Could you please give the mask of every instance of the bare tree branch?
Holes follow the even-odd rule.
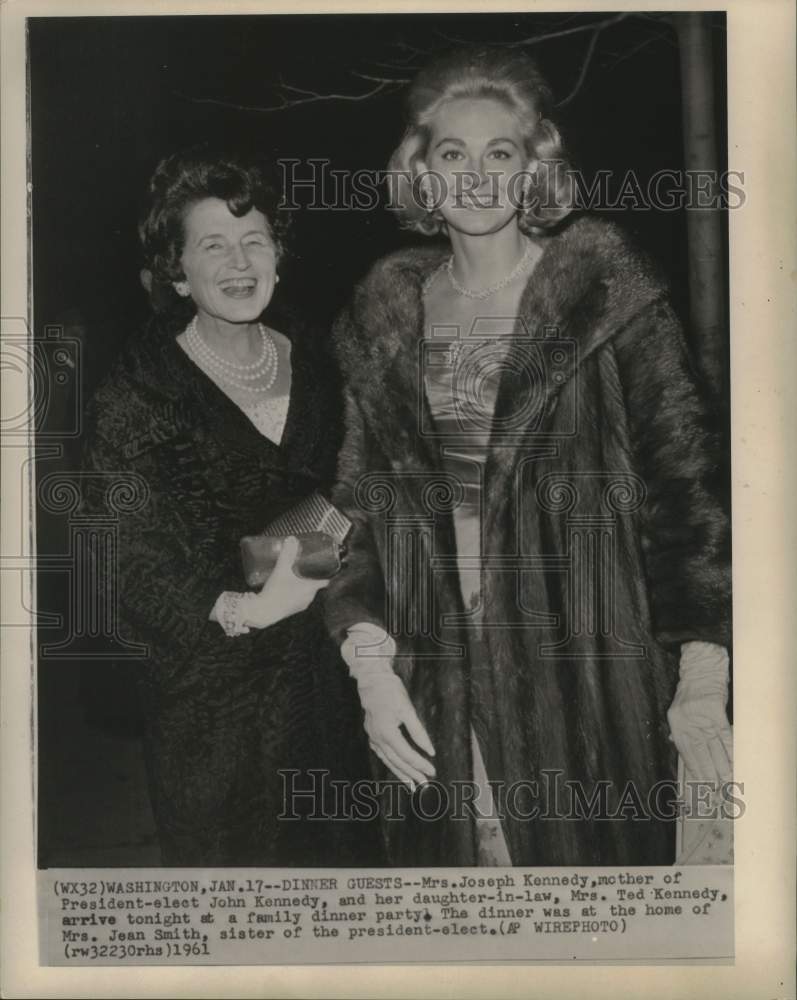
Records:
[[[407,60],[403,63],[399,62],[392,62],[369,60],[367,64],[368,66],[385,69],[404,70],[408,68],[413,68]]]
[[[213,105],[234,110],[258,113],[279,112],[303,105],[323,101],[342,101],[357,102],[367,100],[380,94],[392,92],[411,82],[411,78],[404,75],[387,76],[358,70],[349,70],[350,76],[376,85],[361,93],[320,92],[279,81],[278,94],[280,102],[272,105],[246,105],[211,97],[199,98],[177,93],[178,97],[192,103]],[[508,42],[485,43],[512,48],[529,47],[559,38],[587,32],[591,35],[577,81],[571,91],[557,106],[563,107],[574,99],[583,85],[591,65],[599,37],[604,30],[630,17],[643,16],[647,19],[661,23],[660,15],[620,13],[602,20],[560,28]],[[413,64],[434,54],[439,48],[422,48],[397,38],[391,44],[397,54],[394,58],[381,61],[368,61],[365,66],[391,70],[403,74],[417,67]],[[473,44],[472,40],[457,38],[436,30],[435,37],[452,44]],[[652,40],[647,40],[627,54],[633,54]],[[567,25],[569,18],[559,22]]]
[[[392,78],[380,77],[352,70],[351,75],[368,81],[389,84],[404,85],[410,83],[412,78],[408,77],[400,78]]]
[[[637,15],[626,13],[622,13],[597,22],[546,32],[509,42],[505,41],[486,42],[483,44],[515,48],[536,45],[557,38],[585,32],[600,31],[629,17]],[[473,44],[472,40],[448,37],[448,41],[457,44]]]
[[[175,92],[175,96],[192,103],[212,105],[233,110],[258,113],[265,113],[276,112],[307,104],[330,100],[351,101],[363,101],[375,96],[391,86],[403,86],[404,81],[394,81],[384,80],[368,91],[358,94],[321,93],[281,83],[282,88],[303,96],[291,97],[283,97],[282,103],[270,106],[254,105],[245,105],[214,98],[198,98]]]
[[[397,48],[402,49],[408,53],[408,61],[419,56],[425,56],[427,57],[433,54],[434,49],[423,48],[410,44],[402,39],[398,39],[393,42],[393,45]]]
[[[651,44],[660,42],[677,48],[677,38],[674,29],[667,16],[645,14],[640,16],[652,22],[648,36],[639,43],[631,48],[620,52],[614,52],[608,53],[612,60],[603,67],[610,72],[623,62],[632,57]]]
[[[557,107],[564,107],[575,98],[582,86],[586,78],[599,37],[603,29],[598,27],[591,36],[588,46],[577,81],[571,91],[567,96],[557,103]]]
[[[624,52],[617,54],[615,59],[606,67],[608,71],[612,71],[623,62],[632,57],[652,43],[659,41],[661,36],[650,36],[634,47]]]

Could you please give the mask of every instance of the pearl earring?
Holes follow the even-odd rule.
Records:
[[[176,293],[182,297],[186,297],[189,295],[190,291],[188,283],[184,281],[174,282],[174,286]]]

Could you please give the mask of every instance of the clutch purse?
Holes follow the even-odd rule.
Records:
[[[248,586],[254,588],[262,586],[273,571],[285,538],[292,535],[299,540],[299,550],[292,569],[299,576],[315,579],[330,579],[340,570],[344,544],[353,523],[319,493],[313,493],[269,524],[261,534],[241,538],[241,552],[244,574]]]

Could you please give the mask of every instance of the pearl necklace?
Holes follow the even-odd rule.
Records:
[[[254,393],[268,393],[276,381],[279,370],[279,358],[273,338],[262,324],[258,324],[262,345],[262,353],[254,363],[244,365],[236,364],[221,356],[210,347],[199,333],[195,316],[186,329],[186,343],[200,365],[210,374],[222,381],[241,390]],[[257,386],[248,383],[262,380],[265,376],[265,382]]]
[[[454,289],[460,294],[472,300],[481,300],[486,299],[512,282],[526,267],[531,258],[534,245],[529,241],[523,255],[513,270],[493,285],[481,290],[476,291],[461,285],[454,275],[453,270],[454,255],[452,254],[442,266],[445,270]]]

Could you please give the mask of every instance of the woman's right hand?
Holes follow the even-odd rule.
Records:
[[[436,775],[433,764],[415,750],[400,730],[402,725],[413,742],[431,757],[435,755],[434,747],[416,711],[401,679],[394,673],[392,664],[396,653],[396,643],[380,625],[366,621],[349,626],[346,638],[341,646],[341,655],[357,685],[359,698],[364,712],[364,726],[372,750],[394,775],[414,789],[416,784],[421,784]]]
[[[402,680],[393,672],[392,662],[396,652],[395,642],[381,627],[373,623],[361,622],[349,627],[346,638],[341,647],[341,655],[357,685],[359,698],[364,712],[364,725],[372,750],[393,774],[412,788],[435,776],[434,765],[413,748],[401,731],[402,725],[416,745],[433,757],[434,751],[433,745],[416,712]]]
[[[312,603],[318,591],[330,584],[328,579],[311,579],[298,576],[292,569],[299,550],[299,541],[295,536],[289,536],[284,541],[274,569],[259,593],[247,603],[245,623],[248,627],[265,628],[281,620],[304,610]]]
[[[420,748],[433,756],[434,750],[431,741],[416,713],[402,680],[391,671],[357,677],[358,692],[365,715],[364,726],[372,750],[393,774],[414,789],[416,784],[422,784],[435,776],[435,769],[432,763],[415,750],[403,735],[400,728],[402,724],[411,738]]]

